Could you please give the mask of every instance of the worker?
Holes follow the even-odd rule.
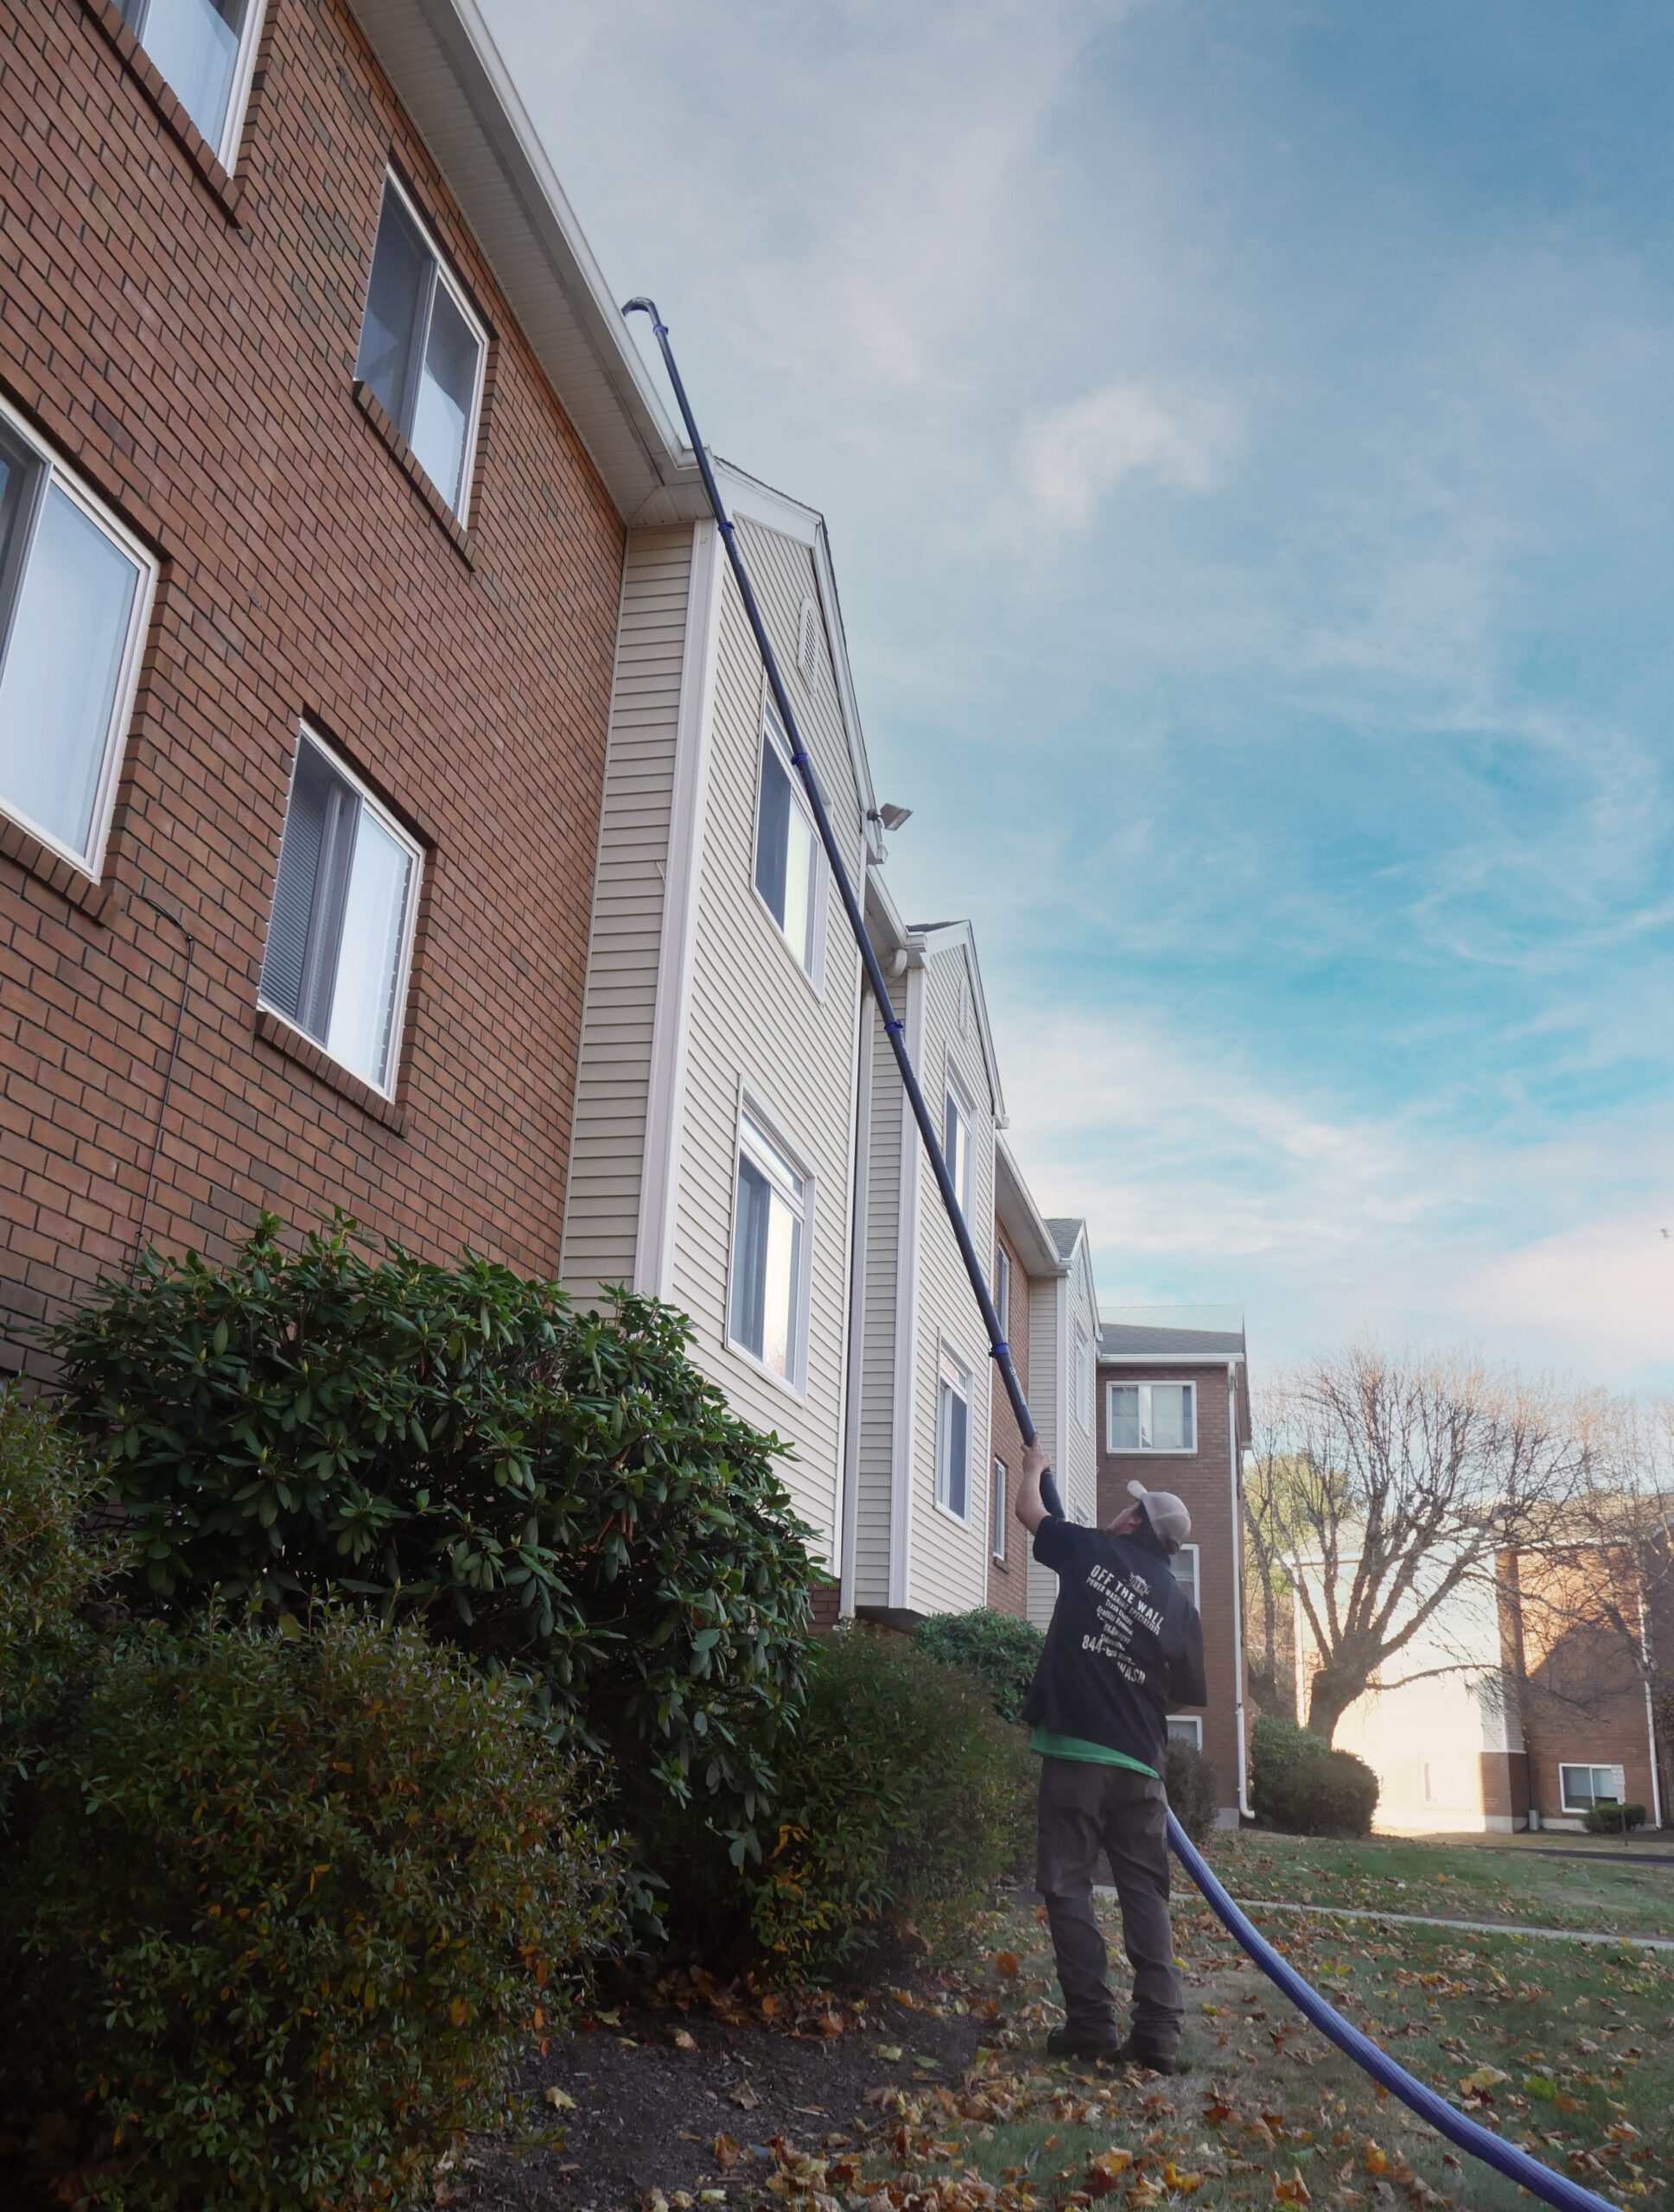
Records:
[[[1048,2054],[1138,2064],[1166,2075],[1176,2072],[1185,1998],[1171,1935],[1164,1764],[1168,1711],[1206,1703],[1200,1618],[1169,1564],[1190,1533],[1190,1516],[1179,1497],[1129,1483],[1130,1503],[1103,1530],[1048,1514],[1041,1491],[1047,1456],[1036,1446],[1025,1452],[1015,1513],[1034,1538],[1034,1557],[1060,1579],[1047,1638],[1022,1711],[1041,1762],[1036,1880],[1046,1905],[1066,2018],[1047,2037]],[[1119,1899],[1124,1944],[1135,1979],[1130,2032],[1121,2037],[1091,1891],[1100,1848],[1107,1853]]]

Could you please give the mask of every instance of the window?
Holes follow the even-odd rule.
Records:
[[[797,658],[798,666],[811,695],[818,694],[820,668],[819,635],[820,625],[818,609],[812,598],[804,598],[799,613]]]
[[[1583,1813],[1600,1802],[1621,1802],[1625,1784],[1625,1770],[1620,1765],[1560,1765],[1562,1809]]]
[[[1078,1325],[1073,1351],[1073,1399],[1076,1419],[1084,1430],[1091,1434],[1093,1424],[1093,1391],[1091,1344],[1084,1331]]]
[[[399,186],[386,177],[355,372],[377,397],[454,513],[462,516],[467,506],[486,352],[486,334],[455,283],[442,264]]]
[[[298,740],[259,993],[262,1001],[318,1043],[340,1064],[386,1096],[391,1095],[405,1001],[421,858],[417,844],[306,729]]]
[[[263,9],[260,0],[118,0],[123,18],[225,169],[232,168],[251,73]]]
[[[995,1563],[1004,1563],[1006,1557],[1008,1471],[1003,1462],[996,1459],[993,1461],[990,1500],[991,1550]]]
[[[1195,1383],[1157,1383],[1111,1384],[1108,1395],[1108,1449],[1112,1452],[1195,1452]]]
[[[1170,1567],[1176,1582],[1187,1597],[1194,1609],[1200,1610],[1199,1583],[1199,1546],[1193,1542],[1181,1546],[1170,1560]]]
[[[1002,1338],[1009,1338],[1011,1265],[1009,1252],[996,1241],[995,1253],[995,1305]]]
[[[936,1502],[961,1521],[969,1518],[971,1452],[971,1372],[944,1348],[940,1355],[939,1377],[936,1477]]]
[[[0,808],[91,874],[99,871],[156,574],[156,563],[99,502],[0,405]]]
[[[822,915],[823,868],[815,830],[802,804],[774,718],[769,713],[763,722],[754,882],[756,888],[806,975],[816,977]]]
[[[968,1222],[971,1212],[971,1110],[950,1076],[946,1092],[943,1141],[944,1156],[960,1211]]]
[[[1166,1723],[1168,1735],[1170,1738],[1186,1742],[1197,1750],[1201,1750],[1202,1731],[1201,1717],[1195,1715],[1168,1715]]]
[[[796,1389],[801,1381],[804,1252],[808,1195],[807,1180],[761,1121],[747,1109],[740,1121],[730,1304],[730,1335],[733,1344]]]

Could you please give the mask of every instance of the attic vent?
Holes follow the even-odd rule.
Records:
[[[973,1006],[970,983],[968,976],[961,978],[958,1014],[958,1028],[962,1037],[969,1038],[973,1015]]]
[[[820,665],[818,613],[812,598],[804,598],[800,610],[797,657],[799,668],[811,693],[818,693]]]

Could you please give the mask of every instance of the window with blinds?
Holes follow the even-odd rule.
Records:
[[[385,181],[355,373],[372,390],[455,516],[467,510],[487,349],[486,334],[462,293],[443,264],[404,192],[391,175]]]
[[[151,556],[3,404],[0,402],[0,810],[91,875],[99,872],[158,569]]]
[[[1196,1452],[1195,1383],[1189,1382],[1111,1384],[1107,1395],[1107,1448],[1110,1452]]]
[[[421,860],[418,846],[309,731],[299,736],[260,986],[261,1001],[322,1046],[339,1063],[387,1096],[392,1094],[406,991]]]

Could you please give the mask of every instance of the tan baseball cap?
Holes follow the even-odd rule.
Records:
[[[1133,1479],[1127,1486],[1129,1495],[1142,1505],[1154,1534],[1172,1550],[1190,1539],[1191,1518],[1185,1503],[1176,1494],[1149,1491],[1143,1483]]]

